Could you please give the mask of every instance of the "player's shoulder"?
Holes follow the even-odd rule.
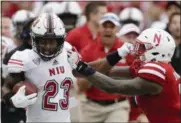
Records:
[[[12,56],[8,62],[8,72],[13,73],[11,72],[17,73],[23,71],[27,71],[30,66],[31,66],[31,62],[32,62],[34,58],[37,58],[37,54],[32,50],[28,49],[21,51],[16,51]]]
[[[148,63],[144,63],[140,69],[140,71],[147,70],[151,71],[150,72],[152,71],[153,73],[154,71],[163,73],[164,74],[165,74],[168,68],[168,64],[163,63],[159,62],[146,62]]]
[[[166,72],[167,74],[169,64],[165,63],[157,62],[149,62],[144,64],[143,64],[138,71],[138,75],[141,77],[151,80],[161,82],[166,81]]]
[[[10,59],[10,60],[15,59],[24,61],[25,60],[29,59],[30,58],[34,55],[34,51],[30,49],[26,49],[22,51],[16,51],[12,56]]]

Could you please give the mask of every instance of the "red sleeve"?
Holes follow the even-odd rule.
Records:
[[[145,79],[150,80],[153,82],[157,83],[161,85],[164,85],[166,82],[166,74],[165,76],[166,72],[166,69],[163,67],[157,64],[153,63],[146,63],[140,70],[139,68],[138,75],[138,76]]]

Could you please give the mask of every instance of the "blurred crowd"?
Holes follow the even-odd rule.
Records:
[[[67,34],[66,41],[76,48],[81,55],[84,61],[89,62],[102,58],[110,52],[114,51],[125,42],[134,43],[136,38],[140,33],[143,30],[150,27],[163,29],[169,32],[175,40],[177,46],[171,63],[179,75],[181,75],[181,41],[180,22],[181,3],[178,1],[159,1],[141,2],[137,1],[133,2],[114,2],[110,1],[104,2],[88,2],[84,1],[78,2],[66,2],[62,1],[58,2],[40,1],[27,2],[23,1],[17,2],[2,1],[1,18],[1,62],[3,71],[1,85],[3,84],[3,79],[6,75],[6,65],[12,54],[18,50],[31,49],[31,41],[29,33],[30,31],[30,27],[35,18],[39,16],[42,13],[51,11],[57,14],[62,20],[64,22]],[[93,122],[125,122],[132,121],[149,122],[141,109],[135,105],[134,97],[125,97],[124,95],[112,94],[107,93],[96,88],[91,85],[84,79],[77,79],[77,86],[73,93],[81,103],[80,105],[72,109],[72,121],[80,121],[84,122],[88,121]],[[17,110],[14,110],[7,108],[4,114],[5,117],[12,115],[16,119],[19,117],[18,121],[26,119],[24,113],[14,115]],[[117,66],[129,66],[132,62],[134,58],[129,56],[125,59],[121,60]],[[6,123],[8,119],[4,118],[4,122]],[[103,15],[107,14],[107,16]]]

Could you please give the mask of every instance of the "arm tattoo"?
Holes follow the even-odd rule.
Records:
[[[131,67],[127,66],[115,66],[109,71],[108,75],[111,77],[114,77],[115,79],[115,77],[123,79],[128,79],[132,78],[132,76],[129,69]]]
[[[98,72],[97,72],[91,76],[88,76],[88,80],[95,86],[110,93],[116,93],[128,95],[138,95],[149,94],[156,91],[160,90],[160,85],[155,84],[155,83],[150,82],[144,79],[138,77],[133,79],[125,80],[116,80],[102,74]]]

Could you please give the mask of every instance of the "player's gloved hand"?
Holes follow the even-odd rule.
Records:
[[[75,69],[77,68],[77,65],[80,60],[81,60],[81,56],[80,55],[75,48],[71,48],[73,49],[67,49],[68,61],[72,68]]]
[[[126,57],[128,54],[134,54],[133,50],[134,52],[134,45],[130,43],[126,43],[128,42],[124,43],[121,47],[117,49],[119,56],[122,58]]]
[[[37,93],[34,93],[26,96],[25,93],[25,86],[21,86],[23,87],[20,87],[18,91],[15,95],[11,97],[11,100],[14,106],[18,108],[24,108],[28,106],[29,105],[31,105],[35,103],[37,99]]]
[[[82,61],[81,62],[81,58],[78,52],[74,50],[75,51],[71,50],[69,50],[67,51],[68,57],[68,61],[71,66],[73,70],[75,70],[79,73],[85,76],[88,76],[93,74],[94,72],[95,74],[95,70],[90,66],[86,63]]]

